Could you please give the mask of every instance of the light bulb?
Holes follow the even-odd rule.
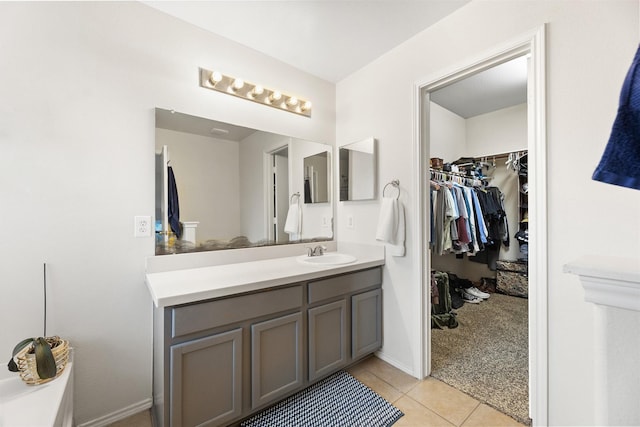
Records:
[[[244,82],[242,79],[238,78],[236,78],[233,83],[232,85],[232,89],[234,90],[238,90],[242,88],[244,86]]]
[[[286,102],[287,105],[293,107],[297,105],[298,103],[298,99],[295,97],[289,97],[289,98]]]
[[[213,85],[214,85],[218,83],[222,80],[222,75],[220,72],[214,71],[211,75],[209,79],[210,83]]]
[[[276,91],[273,91],[269,98],[272,101],[277,101],[281,99],[282,95],[280,92]]]
[[[252,95],[255,96],[263,95],[264,89],[262,86],[258,85],[256,85],[251,92]]]
[[[304,102],[301,108],[304,112],[305,111],[311,110],[312,106],[312,103],[309,101],[305,101],[307,102]]]

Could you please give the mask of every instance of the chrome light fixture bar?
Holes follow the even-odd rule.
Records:
[[[304,100],[294,96],[284,94],[276,90],[265,88],[260,85],[250,83],[238,78],[222,74],[220,72],[199,68],[200,80],[200,86],[204,88],[214,90],[275,108],[304,116],[311,117],[311,113],[312,105],[310,101]]]

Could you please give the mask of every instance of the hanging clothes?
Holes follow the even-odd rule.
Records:
[[[182,226],[180,222],[179,200],[176,182],[173,170],[171,166],[168,166],[168,219],[170,227],[178,239],[180,239],[182,235]]]
[[[440,255],[451,253],[461,258],[466,253],[470,260],[487,264],[490,269],[495,269],[501,245],[509,246],[509,233],[508,222],[504,205],[504,194],[496,187],[487,187],[483,188],[473,187],[464,184],[470,183],[477,184],[477,179],[475,182],[462,178],[452,182],[445,182],[437,188],[431,187],[432,230],[431,247],[435,254]]]

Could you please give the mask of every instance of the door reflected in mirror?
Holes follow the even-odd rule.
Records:
[[[325,203],[329,202],[330,180],[330,157],[328,151],[326,151],[310,156],[304,158],[304,203]]]
[[[342,146],[339,150],[339,177],[340,181],[339,192],[339,201],[371,200],[375,198],[376,178],[375,170],[376,164],[376,154],[375,139],[371,137],[363,140]]]
[[[204,251],[332,240],[332,229],[324,225],[333,215],[332,203],[306,208],[302,198],[292,197],[295,193],[304,194],[305,158],[324,155],[325,168],[314,166],[314,173],[318,178],[316,195],[324,197],[324,202],[330,202],[331,186],[326,183],[330,175],[328,164],[332,146],[156,108],[156,255],[197,251]],[[296,219],[300,227],[294,227],[295,232],[287,232],[285,225],[292,203],[298,207]]]

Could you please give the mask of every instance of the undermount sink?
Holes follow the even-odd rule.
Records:
[[[355,262],[358,259],[353,255],[334,252],[329,252],[322,255],[314,256],[302,255],[297,258],[298,262],[311,265],[322,266],[340,265],[347,264]]]

